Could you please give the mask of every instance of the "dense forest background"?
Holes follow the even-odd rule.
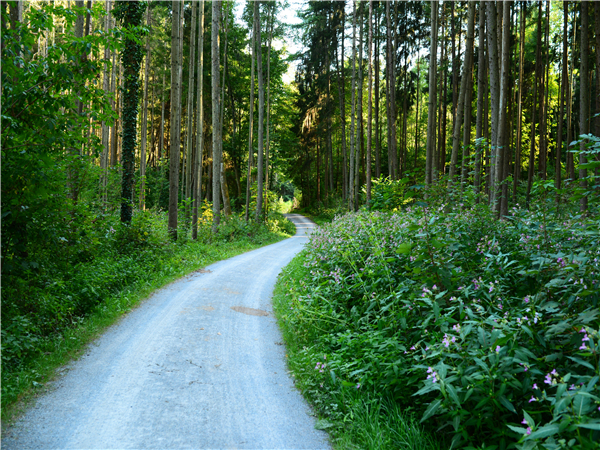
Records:
[[[436,184],[485,198],[500,215],[506,215],[509,205],[529,204],[531,193],[542,181],[553,180],[557,201],[568,199],[576,185],[582,210],[587,210],[590,196],[597,197],[597,140],[600,126],[598,5],[593,2],[356,2],[309,2],[298,11],[302,22],[292,27],[277,19],[285,5],[275,2],[262,2],[254,25],[254,5],[218,4],[194,2],[151,2],[141,6],[137,25],[118,20],[114,2],[3,2],[3,151],[4,257],[12,259],[35,231],[28,225],[41,207],[42,216],[73,210],[83,203],[107,212],[121,203],[123,166],[131,187],[126,196],[137,209],[168,208],[172,217],[179,203],[184,204],[184,228],[196,223],[197,209],[210,209],[215,188],[226,215],[239,208],[262,215],[267,191],[287,201],[295,195],[305,206],[345,202],[353,209],[372,201],[372,184],[396,182],[393,189]],[[129,76],[123,56],[129,28],[139,54],[138,69]],[[127,79],[134,78],[135,111],[126,113]],[[284,39],[294,34],[303,50],[290,56]],[[298,62],[294,81],[286,84],[282,80],[291,60]],[[134,121],[132,149],[124,151],[127,124]],[[220,45],[214,56],[212,28],[216,26]],[[216,155],[223,164],[222,171],[212,167]],[[219,70],[215,94],[211,75]],[[175,231],[177,223],[171,217],[169,228]]]
[[[347,1],[282,2],[65,0],[61,1],[2,1],[2,317],[3,402],[17,399],[21,388],[41,379],[29,361],[53,349],[58,337],[79,324],[90,311],[106,308],[105,299],[137,280],[147,280],[174,261],[168,258],[192,241],[213,245],[287,228],[279,213],[296,206],[327,217],[362,210],[393,212],[391,220],[357,214],[324,233],[329,242],[363,239],[365,246],[392,242],[406,231],[406,239],[424,240],[421,254],[395,270],[402,274],[414,262],[414,279],[423,281],[423,294],[440,302],[456,293],[466,276],[505,277],[504,293],[525,298],[554,299],[558,288],[568,304],[538,343],[576,341],[597,322],[597,263],[600,172],[600,2],[582,1]],[[381,272],[389,274],[398,254],[406,258],[417,246],[398,243],[399,248],[381,250]],[[455,273],[442,267],[468,246],[448,234],[453,229],[473,246]],[[512,242],[511,252],[520,262],[504,273],[496,242]],[[581,378],[593,393],[599,358],[581,365]],[[498,264],[475,276],[483,244]],[[400,383],[388,370],[389,379],[372,378],[371,386],[393,386],[393,395],[402,398]],[[319,247],[325,258],[352,272],[358,267]],[[598,430],[594,399],[588,401],[589,430]],[[466,422],[457,429],[457,443],[477,427]],[[377,291],[400,289],[400,281],[386,275],[389,283]],[[288,10],[297,9],[298,24],[283,22]],[[448,425],[464,413],[448,414]],[[578,288],[571,283],[575,272],[581,281]],[[434,256],[450,251],[438,265]],[[290,38],[300,49],[291,54]],[[487,439],[505,438],[505,430]],[[573,424],[567,433],[582,434]],[[590,433],[581,442],[594,442]]]

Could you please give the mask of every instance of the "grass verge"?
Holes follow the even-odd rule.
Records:
[[[25,364],[17,371],[3,374],[2,429],[11,424],[27,407],[36,396],[46,391],[47,384],[59,375],[58,369],[68,362],[81,356],[88,345],[112,325],[138,305],[154,291],[194,271],[219,261],[268,245],[278,242],[290,236],[291,229],[288,222],[288,233],[273,231],[255,236],[242,237],[232,241],[216,240],[211,243],[192,241],[172,245],[171,250],[158,265],[159,269],[143,273],[133,282],[100,303],[85,317],[78,318],[76,323],[43,341],[39,353]]]
[[[275,287],[273,301],[274,309],[287,346],[288,365],[299,389],[319,415],[316,428],[325,430],[329,433],[334,449],[345,450],[349,449],[406,450],[435,450],[445,448],[431,434],[424,430],[412,416],[410,411],[405,411],[397,404],[372,392],[361,389],[360,385],[351,384],[336,377],[334,371],[329,369],[327,355],[324,349],[315,344],[314,333],[327,334],[326,330],[303,328],[296,328],[289,318],[289,313],[294,307],[292,300],[296,292],[300,291],[304,280],[310,277],[310,270],[303,265],[306,255],[303,251],[282,271]]]

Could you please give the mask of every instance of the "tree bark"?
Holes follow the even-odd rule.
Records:
[[[431,0],[431,26],[430,49],[429,74],[429,92],[428,115],[426,154],[426,170],[425,179],[427,185],[431,185],[433,181],[433,172],[435,152],[436,136],[436,116],[437,94],[436,86],[437,60],[437,32],[438,0]]]
[[[110,149],[110,138],[109,140],[110,126],[104,121],[102,121],[102,144],[101,167],[102,174],[101,177],[101,198],[103,208],[107,208],[107,194],[108,172],[108,168]],[[110,89],[110,73],[109,69],[110,57],[110,47],[105,44],[104,53],[104,67],[103,88],[106,93],[109,93]],[[105,33],[109,35],[111,28],[111,0],[106,0]]]
[[[355,155],[354,202],[354,211],[358,210],[358,206],[360,186],[360,168],[361,156],[364,152],[363,115],[362,103],[363,103],[363,47],[363,13],[362,2],[358,9],[358,20],[360,21],[359,30],[359,40],[358,45],[359,49],[358,70],[357,79],[358,77],[357,100],[357,133]]]
[[[517,106],[518,110],[517,115],[517,128],[516,147],[513,192],[513,202],[517,202],[517,190],[521,175],[521,158],[522,136],[522,117],[523,113],[522,106],[523,90],[524,86],[523,82],[524,62],[525,33],[526,23],[526,6],[522,2],[521,11],[521,17],[519,47],[519,74],[518,89]]]
[[[224,22],[224,29],[225,41],[223,47],[223,73],[221,89],[220,114],[219,123],[220,121],[219,130],[222,137],[222,131],[224,127],[225,94],[226,83],[225,79],[227,72],[228,25],[226,14],[223,14],[222,22]],[[221,158],[220,175],[221,191],[223,203],[223,213],[227,216],[231,216],[232,212],[231,207],[224,160],[222,138],[219,143]]]
[[[249,222],[249,211],[251,196],[251,189],[252,179],[251,175],[253,162],[253,115],[254,111],[255,71],[256,49],[257,33],[256,22],[253,16],[253,25],[250,54],[251,58],[250,98],[249,103],[249,123],[248,146],[248,163],[247,172],[246,193],[245,216],[245,221]],[[253,15],[255,11],[253,8]]]
[[[386,79],[387,91],[388,146],[388,158],[389,168],[388,170],[390,178],[394,180],[397,179],[397,165],[396,120],[395,97],[395,72],[394,57],[395,51],[391,34],[392,30],[390,8],[390,2],[386,2],[387,38],[387,46],[386,59],[387,75]]]
[[[198,88],[196,110],[196,154],[194,172],[195,180],[194,184],[195,188],[192,223],[192,238],[197,239],[199,211],[202,201],[202,180],[203,158],[204,135],[203,98],[203,84],[204,40],[204,0],[201,0],[199,6],[200,10],[198,39],[197,43],[198,51],[198,63],[197,67],[198,77]]]
[[[271,105],[270,84],[270,70],[271,48],[273,32],[274,12],[275,4],[268,3],[270,11],[268,16],[269,24],[268,23],[269,31],[269,38],[267,46],[267,83],[266,130],[265,159],[265,198],[264,203],[265,209],[265,213],[268,217],[268,210],[269,206],[268,202],[269,180],[270,172],[269,168],[270,160],[269,162],[270,140],[270,109]]]
[[[561,188],[561,179],[562,173],[561,158],[563,139],[563,126],[565,110],[565,94],[568,89],[568,2],[564,1],[563,4],[564,17],[563,26],[563,52],[562,59],[561,82],[558,125],[556,152],[555,169],[555,187],[557,190]],[[560,201],[560,195],[557,191],[556,202],[558,205]]]
[[[510,59],[510,10],[511,2],[503,2],[502,44],[500,82],[499,108],[498,115],[498,144],[496,174],[496,187],[500,189],[500,199],[497,199],[496,206],[499,216],[504,218],[508,213],[508,194],[506,182],[507,162],[509,152],[508,147],[510,135],[507,109],[508,111],[509,88],[508,84]]]
[[[491,146],[490,179],[489,187],[490,197],[490,205],[495,209],[498,187],[496,184],[497,179],[496,172],[499,166],[498,155],[498,136],[500,81],[500,70],[498,61],[497,22],[497,14],[495,2],[486,2],[487,9],[486,13],[487,23],[488,49],[490,80],[491,96],[491,127],[492,131]]]
[[[379,76],[380,72],[379,61],[379,47],[380,43],[379,36],[379,18],[377,12],[374,27],[376,28],[377,32],[375,39],[375,87],[374,85],[375,93],[375,170],[376,178],[379,179],[381,175],[381,147],[380,124],[379,116],[380,110],[380,87]]]
[[[257,223],[262,219],[263,198],[264,166],[263,156],[264,140],[264,121],[265,99],[265,94],[262,61],[262,50],[259,2],[254,2],[254,16],[257,40],[257,68],[259,101],[258,122],[258,133],[257,178],[257,208],[255,214],[255,219]]]
[[[173,12],[172,21],[171,46],[171,91],[170,134],[170,155],[169,178],[169,207],[168,230],[174,240],[177,240],[178,214],[179,172],[180,156],[181,109],[181,84],[179,74],[181,63],[180,53],[181,39],[180,31],[181,23],[181,7],[183,3],[175,0],[173,0],[172,5]]]
[[[579,117],[580,123],[580,135],[588,134],[590,130],[590,123],[589,111],[590,107],[589,76],[589,40],[588,36],[589,20],[589,2],[583,1],[581,4],[581,30],[580,87],[580,113]],[[585,142],[580,142],[579,166],[579,174],[580,186],[584,191],[587,187],[587,169],[581,166],[587,164],[587,159],[584,152],[586,149]],[[588,198],[586,194],[580,201],[580,211],[585,212],[588,208]]]
[[[474,31],[475,3],[469,1],[468,18],[467,47],[466,47],[461,79],[461,83],[454,125],[453,139],[453,143],[448,182],[448,188],[452,187],[456,173],[456,167],[458,159],[458,152],[460,145],[460,134],[462,123],[466,92],[467,89],[473,51]]]
[[[341,60],[341,66],[337,44],[336,47],[336,63],[338,75],[338,92],[340,113],[342,150],[343,159],[342,182],[343,189],[342,195],[344,200],[347,200],[349,196],[348,185],[348,164],[347,157],[346,134],[345,94],[344,60],[345,21],[345,16],[344,12],[345,4],[345,0],[344,1],[341,10],[341,30],[342,34],[341,45],[341,51],[342,55]]]
[[[372,119],[373,97],[373,63],[372,59],[373,45],[373,0],[369,0],[369,10],[368,27],[369,31],[368,42],[368,108],[367,135],[367,153],[366,176],[366,199],[368,205],[371,200],[371,182],[372,136]]]
[[[220,142],[221,138],[220,121],[219,75],[220,69],[219,20],[222,0],[213,0],[212,5],[212,22],[211,45],[211,53],[212,71],[211,75],[212,95],[212,151],[213,155],[212,162],[212,204],[213,216],[212,233],[216,235],[220,219],[220,177],[221,163]]]
[[[356,133],[355,121],[356,101],[356,27],[357,15],[356,0],[353,0],[353,28],[352,51],[352,70],[351,93],[351,134],[350,139],[351,143],[350,158],[349,185],[348,189],[349,195],[348,209],[354,209],[354,172],[356,141],[355,143]]]
[[[150,38],[148,34],[146,45],[145,76],[144,74],[144,104],[142,113],[143,115],[141,126],[141,144],[140,167],[140,172],[141,182],[139,206],[141,210],[145,210],[145,183],[146,161],[147,124],[148,108],[148,83],[150,60]],[[149,30],[151,25],[151,16],[150,7],[147,5],[147,25]]]
[[[197,18],[198,2],[193,2],[191,28],[189,46],[188,88],[187,109],[187,123],[186,127],[187,131],[185,147],[186,159],[185,182],[185,215],[186,227],[190,222],[190,206],[189,201],[192,196],[192,173],[193,167],[192,147],[194,108],[195,72],[196,34],[196,24]]]
[[[121,202],[121,222],[131,224],[133,208],[133,192],[134,164],[136,140],[136,130],[138,111],[138,103],[139,77],[140,67],[143,56],[141,45],[131,38],[126,38],[122,55],[124,78],[123,109],[123,121],[122,154],[123,168]],[[143,12],[139,1],[131,1],[120,4],[123,25],[128,28],[139,27],[142,23]]]

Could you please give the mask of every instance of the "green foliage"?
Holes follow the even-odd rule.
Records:
[[[299,255],[285,268],[276,285],[273,300],[274,307],[286,342],[288,362],[296,384],[315,408],[320,417],[315,428],[325,430],[333,436],[331,440],[335,449],[363,448],[376,450],[394,450],[400,448],[420,450],[446,448],[436,443],[429,433],[424,432],[422,425],[418,424],[410,412],[395,402],[363,388],[360,384],[338,377],[339,371],[331,369],[329,348],[318,338],[318,334],[324,334],[332,327],[328,322],[342,320],[317,312],[320,316],[311,321],[312,311],[306,308],[303,302],[297,302],[298,293],[306,289],[305,281],[311,278],[310,270],[303,265],[307,253],[303,252]],[[313,328],[320,319],[325,327],[315,331]],[[306,320],[299,322],[297,318],[304,315]]]
[[[31,9],[26,22],[18,25],[15,29],[3,30],[2,75],[2,270],[3,276],[18,275],[40,267],[40,262],[34,256],[37,250],[43,251],[45,245],[55,246],[78,226],[81,210],[77,202],[91,171],[85,154],[97,155],[101,149],[98,137],[87,138],[90,117],[96,121],[110,121],[114,118],[105,93],[96,87],[95,79],[101,74],[100,51],[102,45],[118,46],[112,37],[98,33],[79,39],[60,39],[47,49],[47,55],[42,54],[37,45],[38,35],[55,30],[57,21],[64,20],[64,27],[72,27],[76,17],[74,12],[49,2]],[[89,113],[80,115],[77,108],[78,101],[89,105]],[[3,9],[3,21],[9,21]],[[97,56],[83,58],[83,54]]]
[[[600,414],[599,362],[600,232],[598,220],[575,215],[561,219],[542,208],[536,213],[513,208],[507,220],[497,221],[486,206],[443,205],[424,207],[412,206],[397,214],[361,213],[339,217],[313,234],[306,250],[305,274],[302,280],[288,289],[289,307],[281,317],[306,348],[327,355],[327,368],[321,382],[327,387],[347,383],[380,397],[393,398],[402,408],[420,414],[424,423],[449,435],[453,448],[535,448],[544,444],[544,448],[592,448],[599,438]],[[322,387],[308,387],[309,395],[316,397]],[[315,362],[306,360],[301,370],[309,371]],[[336,411],[324,411],[335,418]]]
[[[398,210],[403,206],[412,202],[414,194],[415,187],[409,188],[409,178],[405,178],[398,180],[392,180],[388,178],[373,180],[372,191],[372,198],[368,208],[379,211],[394,211]],[[362,189],[366,194],[366,186]]]

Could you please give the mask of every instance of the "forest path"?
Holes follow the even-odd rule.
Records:
[[[303,216],[292,214],[287,217],[297,225],[295,237],[217,263],[183,278],[156,292],[89,347],[83,357],[63,368],[65,372],[2,437],[2,449],[51,448],[97,448],[294,449],[330,449],[326,433],[314,429],[315,419],[286,371],[285,348],[272,310],[271,295],[278,273],[302,248],[314,224]]]

